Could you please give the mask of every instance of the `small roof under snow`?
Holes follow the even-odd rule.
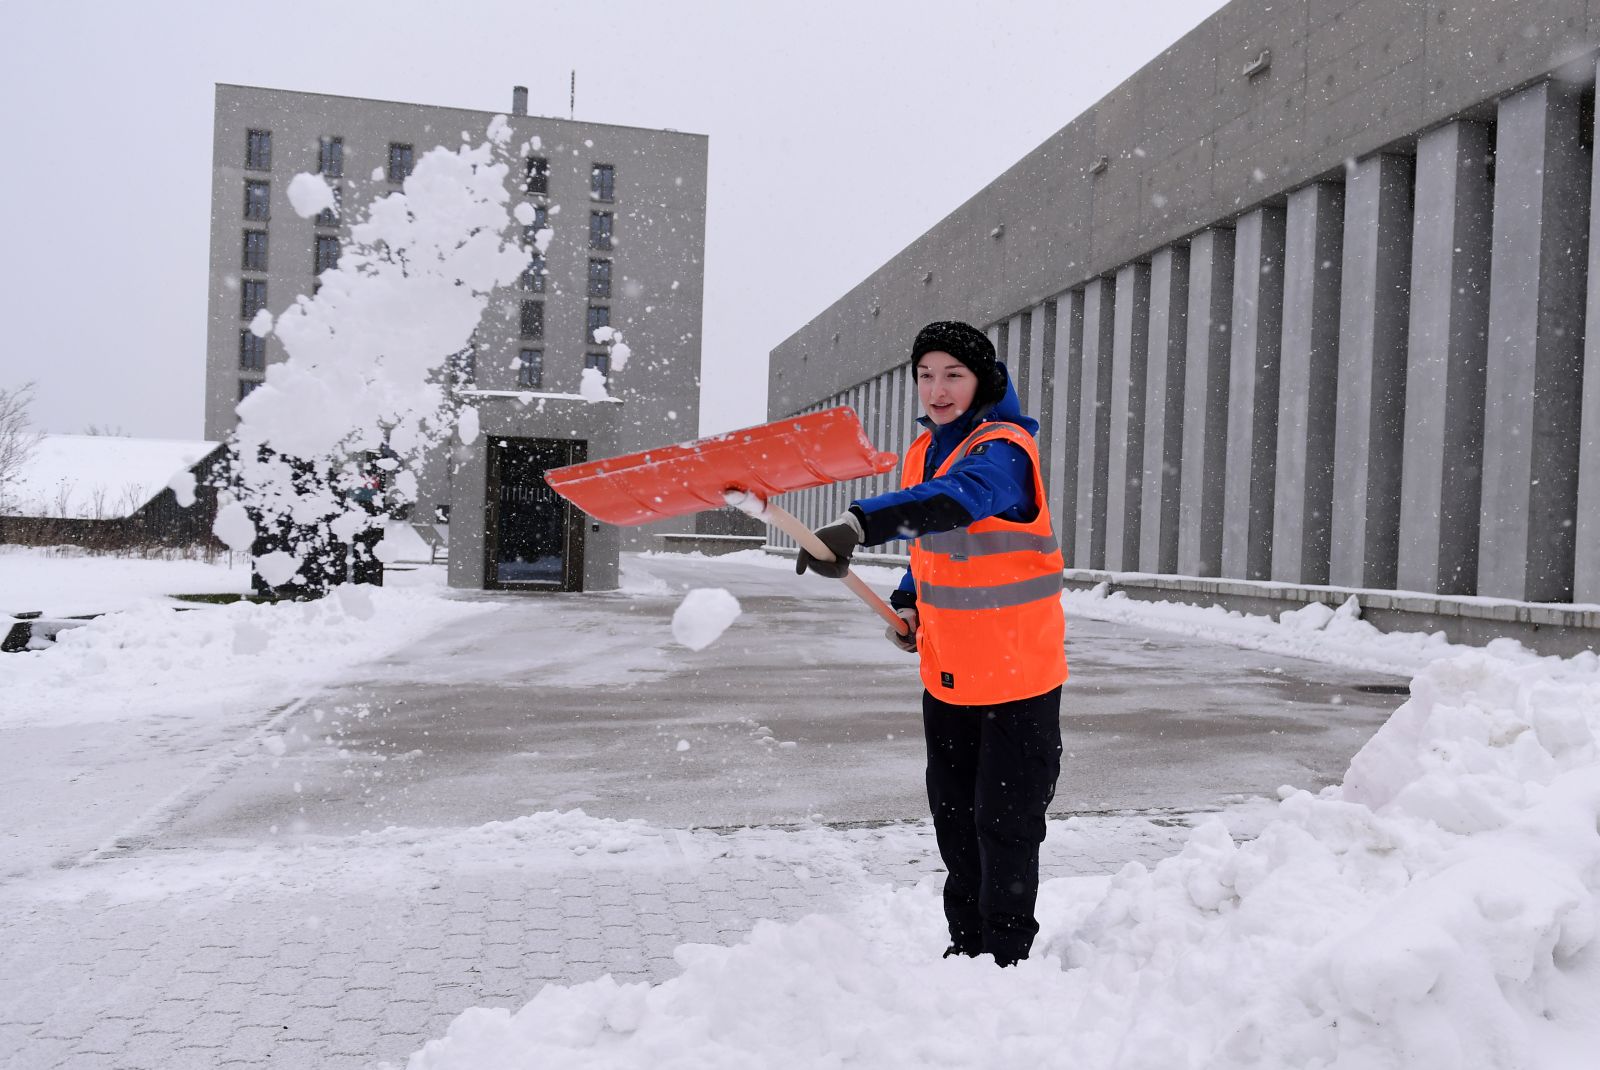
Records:
[[[173,477],[200,462],[220,445],[216,442],[79,435],[49,434],[42,436],[17,481],[5,488],[3,515],[22,517],[58,517],[84,519],[111,519],[129,516],[165,489]]]

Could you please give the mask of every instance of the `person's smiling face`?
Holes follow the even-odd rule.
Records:
[[[933,351],[923,355],[917,365],[917,386],[920,403],[928,417],[937,425],[945,425],[958,418],[971,407],[978,387],[977,377],[971,370],[947,352]]]

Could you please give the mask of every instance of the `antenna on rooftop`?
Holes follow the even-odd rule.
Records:
[[[575,118],[575,90],[576,74],[575,69],[571,69],[571,73],[569,93],[569,119]]]

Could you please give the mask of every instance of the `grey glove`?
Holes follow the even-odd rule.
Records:
[[[860,523],[853,514],[846,512],[831,524],[816,529],[814,533],[834,555],[835,561],[818,560],[802,547],[797,555],[796,574],[804,574],[808,569],[818,575],[835,579],[842,579],[848,570],[853,552],[863,539],[863,533]]]
[[[904,652],[917,652],[919,617],[916,608],[896,608],[896,612],[907,624],[909,629],[906,635],[902,635],[892,627],[886,627],[886,637],[896,646]]]

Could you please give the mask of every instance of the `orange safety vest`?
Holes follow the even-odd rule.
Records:
[[[981,423],[948,457],[933,477],[941,476],[983,442],[1002,440],[1021,446],[1030,458],[1038,515],[1027,524],[989,516],[960,529],[923,535],[912,543],[910,556],[919,616],[918,644],[922,681],[931,695],[954,705],[987,706],[1038,696],[1062,684],[1069,676],[1064,647],[1063,556],[1052,526],[1034,438],[1018,425],[1001,422]],[[931,433],[925,431],[906,453],[901,475],[902,488],[914,486],[924,478],[923,468]]]

